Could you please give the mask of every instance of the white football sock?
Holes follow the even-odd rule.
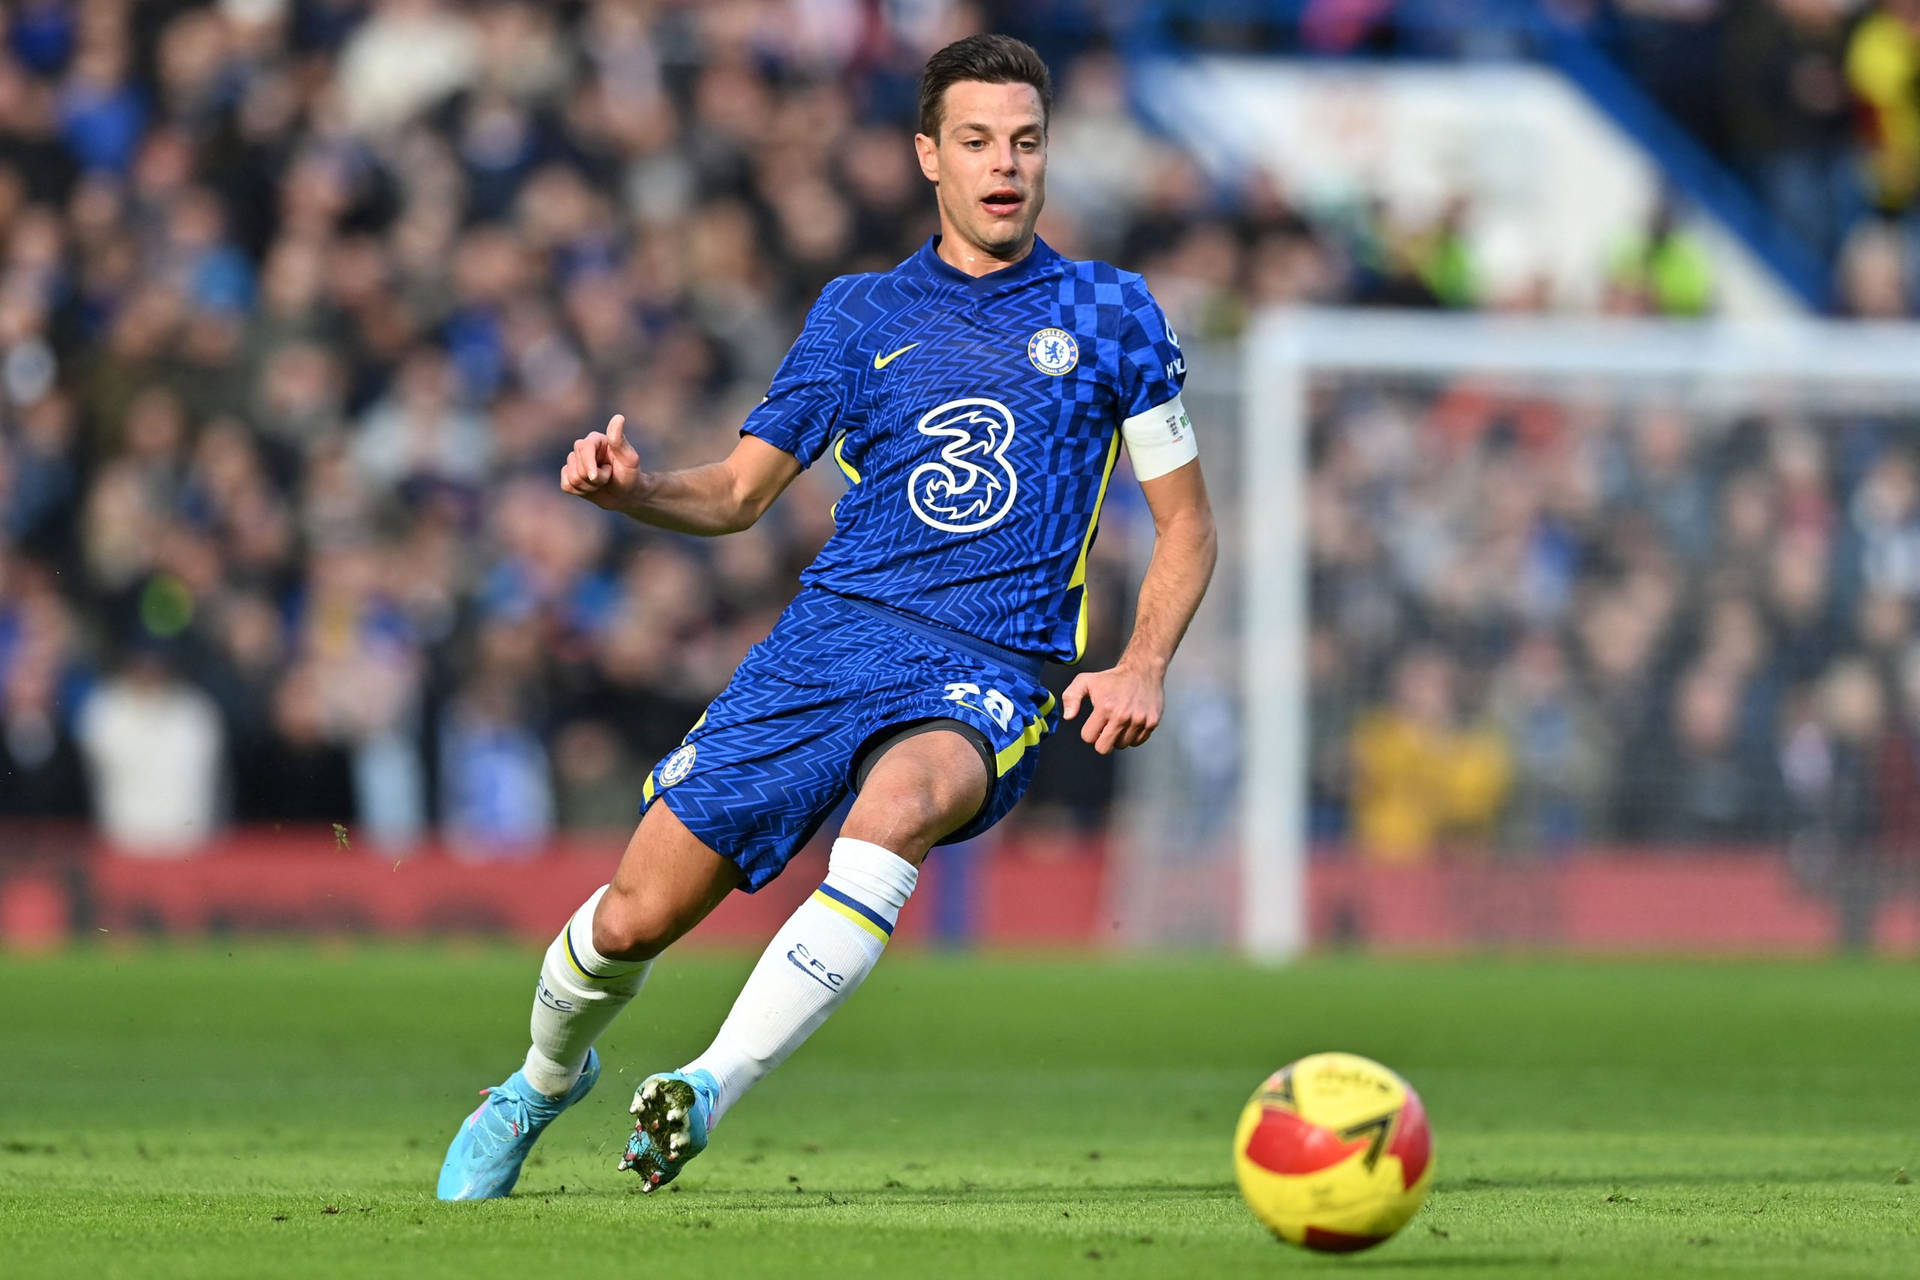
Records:
[[[542,1093],[555,1098],[569,1091],[582,1073],[587,1054],[596,1039],[643,986],[653,962],[609,960],[593,948],[593,921],[596,909],[610,886],[602,886],[577,910],[548,949],[542,965],[531,1017],[531,1045],[522,1071],[529,1083]]]
[[[827,879],[780,929],[752,972],[710,1048],[682,1069],[708,1071],[720,1086],[710,1124],[716,1122],[755,1082],[783,1061],[857,988],[879,959],[917,879],[918,869],[892,852],[870,842],[841,838],[833,844]]]

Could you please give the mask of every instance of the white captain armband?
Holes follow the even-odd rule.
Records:
[[[1136,479],[1146,481],[1171,472],[1198,457],[1198,450],[1191,421],[1182,404],[1180,396],[1176,394],[1173,398],[1154,408],[1128,418],[1120,425]]]

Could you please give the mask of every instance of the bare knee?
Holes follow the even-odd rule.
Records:
[[[966,820],[967,814],[956,814],[955,806],[904,779],[898,785],[866,787],[842,827],[842,836],[875,843],[918,865],[935,843]]]
[[[632,962],[650,960],[658,956],[686,930],[663,895],[620,885],[616,882],[603,897],[595,913],[593,924],[593,946],[606,959]]]

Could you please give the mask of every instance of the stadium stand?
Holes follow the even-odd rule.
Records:
[[[1268,175],[1221,192],[1126,110],[1125,31],[1066,41],[1076,7],[793,5],[267,0],[143,4],[46,0],[12,8],[0,83],[0,815],[96,819],[124,848],[192,849],[226,824],[344,822],[370,847],[405,847],[433,832],[471,857],[510,857],[560,832],[624,826],[639,773],[670,747],[782,605],[796,571],[828,533],[834,478],[811,472],[762,528],[710,544],[621,527],[556,491],[557,459],[582,425],[624,410],[650,464],[676,466],[720,453],[825,279],[896,262],[933,227],[909,145],[913,74],[926,50],[975,27],[1022,33],[1054,57],[1062,89],[1052,130],[1059,180],[1041,232],[1065,252],[1107,255],[1146,274],[1185,335],[1231,340],[1255,308],[1285,301],[1469,308],[1487,301],[1448,219],[1407,226],[1385,208],[1303,209]],[[1741,843],[1807,824],[1913,827],[1920,668],[1905,649],[1920,534],[1920,481],[1893,424],[1752,419],[1705,433],[1639,405],[1579,434],[1558,429],[1552,410],[1457,389],[1335,395],[1315,427],[1312,522],[1315,835],[1387,861],[1423,858],[1449,842],[1546,852],[1587,840]],[[1877,317],[1912,313],[1911,221],[1853,218],[1907,207],[1906,98],[1876,88],[1913,41],[1910,5],[1774,3],[1570,5],[1584,29],[1838,264],[1840,310]],[[1393,27],[1394,6],[1307,6],[1279,47],[1458,56],[1432,26]],[[1710,310],[1711,288],[1658,223],[1621,260],[1610,310]],[[1112,798],[1111,766],[1067,743],[1048,762],[1023,821],[1097,832]],[[1699,26],[1794,92],[1683,101],[1667,35]],[[1130,570],[1111,532],[1094,559],[1106,648],[1117,646]],[[1437,451],[1468,460],[1439,485],[1421,465]],[[1841,190],[1859,160],[1876,183],[1858,202]],[[1108,527],[1145,516],[1120,501]]]

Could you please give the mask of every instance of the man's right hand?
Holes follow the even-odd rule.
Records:
[[[583,498],[606,510],[627,511],[643,477],[638,453],[624,438],[624,415],[615,414],[604,432],[596,431],[576,440],[567,462],[561,472],[561,487],[567,492]]]

